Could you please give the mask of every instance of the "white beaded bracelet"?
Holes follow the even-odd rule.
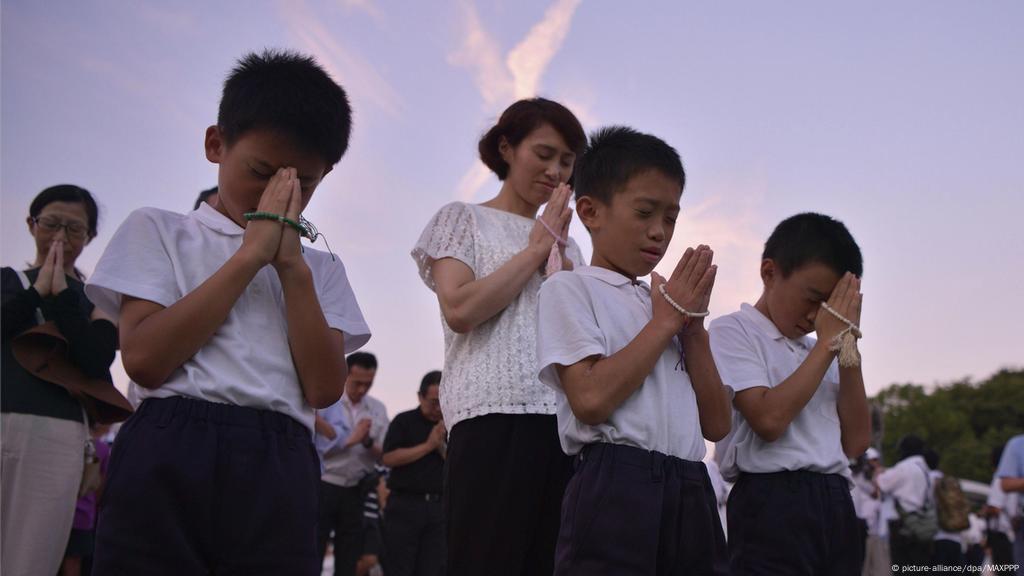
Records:
[[[858,326],[848,319],[843,316],[837,311],[825,302],[821,302],[821,307],[828,312],[841,321],[847,324],[847,328],[835,336],[831,341],[829,345],[829,350],[838,352],[838,358],[840,366],[845,367],[855,367],[860,365],[861,359],[856,342],[857,339],[862,337],[862,333]]]
[[[709,315],[709,311],[697,312],[690,312],[674,301],[668,294],[664,283],[658,286],[659,290],[668,303],[676,309],[677,311],[685,316],[692,317],[705,317]]]

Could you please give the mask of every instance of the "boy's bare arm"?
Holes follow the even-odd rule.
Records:
[[[840,421],[841,435],[841,441],[844,453],[851,459],[857,458],[865,452],[870,445],[871,427],[869,408],[864,385],[862,371],[860,366],[854,367],[840,367],[840,383],[837,401],[837,410]]]
[[[722,440],[730,432],[732,421],[732,409],[728,392],[723,384],[711,352],[709,335],[702,325],[699,330],[686,333],[683,337],[683,348],[685,352],[685,363],[696,397],[699,419],[704,438],[710,441]]]
[[[197,288],[167,308],[153,302],[126,296],[122,298],[119,334],[124,368],[133,381],[146,388],[156,389],[166,381],[170,374],[198,352],[225,320],[238,298],[262,266],[257,260],[239,250],[213,275]]]
[[[554,239],[539,221],[531,232],[528,246],[495,271],[479,280],[467,265],[453,258],[445,258],[435,261],[431,270],[440,307],[450,328],[457,333],[469,332],[505,309],[518,295],[548,257]],[[560,186],[555,191],[542,216],[554,230],[564,229],[573,212],[566,206],[571,192],[567,186]]]
[[[605,422],[618,407],[642,385],[675,333],[671,327],[666,328],[651,320],[628,345],[611,356],[605,357],[592,356],[569,366],[556,365],[557,373],[573,413],[582,423],[594,426]]]
[[[686,320],[654,289],[652,293],[653,318],[628,345],[610,356],[602,358],[592,356],[570,366],[556,366],[559,378],[574,415],[582,422],[589,425],[597,425],[605,422],[612,413],[641,386],[674,336],[682,330]],[[678,288],[679,294],[687,294],[678,301],[695,309],[713,283],[715,271],[711,264],[711,251],[702,245],[697,251],[687,249],[671,279]],[[654,276],[655,286],[664,281],[658,276]]]
[[[683,348],[684,360],[696,398],[699,420],[704,438],[711,441],[718,441],[725,437],[731,429],[732,415],[729,394],[722,381],[711,351],[709,335],[703,324],[704,316],[687,317],[684,326],[679,334]],[[717,268],[711,265],[713,258],[713,252],[708,246],[699,246],[697,251],[706,254],[710,283],[698,285],[697,293],[699,297],[693,300],[692,308],[683,307],[695,312],[703,312],[708,310],[716,276]],[[661,280],[660,276],[655,276],[655,282],[660,284]],[[683,277],[681,270],[678,274],[677,278]]]
[[[347,366],[344,359],[344,338],[341,332],[328,326],[316,292],[312,273],[302,254],[300,237],[297,231],[289,227],[282,230],[279,246],[272,262],[281,282],[285,304],[289,346],[304,398],[313,408],[325,408],[336,402],[341,396],[347,374]],[[298,178],[292,178],[291,183],[292,189],[285,214],[294,221],[298,221],[301,213],[301,191]]]
[[[757,435],[767,442],[773,442],[783,435],[790,424],[803,409],[816,392],[835,356],[834,352],[829,351],[827,343],[819,340],[808,356],[792,375],[775,387],[755,387],[740,391],[735,395],[734,404]]]
[[[766,442],[773,442],[783,435],[790,424],[805,407],[817,390],[836,355],[829,347],[832,339],[848,326],[827,312],[821,312],[814,318],[818,339],[808,356],[792,375],[775,387],[755,387],[736,393],[734,404],[756,433]],[[855,322],[859,322],[859,281],[849,272],[838,283],[829,299],[829,305]],[[857,304],[856,315],[853,306],[855,300]]]
[[[125,296],[122,300],[119,332],[124,368],[133,381],[146,388],[155,389],[162,385],[172,372],[197,353],[224,322],[237,300],[260,269],[273,260],[281,242],[282,224],[269,221],[252,221],[246,228],[242,246],[223,266],[202,284],[167,308],[146,300]],[[297,182],[294,172],[283,169],[272,177],[260,199],[259,210],[283,214],[287,208],[292,189]]]

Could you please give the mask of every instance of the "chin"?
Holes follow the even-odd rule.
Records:
[[[639,264],[632,267],[632,269],[629,273],[634,276],[638,278],[650,275],[654,270],[658,264],[651,264],[647,262],[643,262]]]

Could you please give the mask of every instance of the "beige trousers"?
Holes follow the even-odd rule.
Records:
[[[0,414],[2,425],[0,475],[2,479],[0,492],[0,572],[5,576],[52,576],[57,573],[66,549],[74,516],[78,490],[84,466],[84,450],[87,434],[84,424],[69,420],[15,413]]]
[[[872,535],[868,535],[866,543],[865,561],[863,567],[862,576],[889,576],[892,574],[888,540]]]

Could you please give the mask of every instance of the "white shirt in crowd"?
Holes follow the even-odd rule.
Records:
[[[876,479],[879,489],[885,494],[894,498],[906,512],[918,510],[924,506],[926,496],[932,491],[933,484],[930,477],[930,471],[922,456],[911,456],[900,461],[892,467],[881,472]]]
[[[833,361],[813,397],[775,442],[767,442],[757,435],[739,412],[734,409],[732,430],[726,438],[717,443],[717,450],[723,452],[719,463],[725,480],[736,481],[740,472],[755,473],[802,470],[828,474],[839,474],[850,480],[849,461],[842,448],[840,424],[837,409],[839,374],[837,364]],[[785,337],[769,319],[751,305],[743,304],[740,310],[714,320],[709,327],[712,352],[723,382],[737,393],[756,387],[775,387],[791,376],[806,359],[817,340],[810,336],[793,339]]]
[[[467,333],[459,334],[450,329],[442,314],[441,320],[445,338],[445,360],[440,392],[441,408],[449,431],[462,420],[493,413],[512,414],[555,414],[556,404],[554,392],[537,380],[536,349],[537,299],[542,281],[542,269],[537,272],[504,310]],[[432,290],[436,290],[430,269],[436,260],[452,257],[467,265],[478,279],[490,275],[528,245],[530,233],[535,223],[534,219],[479,205],[456,202],[443,206],[427,224],[411,254],[417,263],[422,280]],[[565,254],[577,266],[582,265],[583,259],[577,244],[570,238]]]
[[[360,443],[344,449],[344,442],[339,442],[322,456],[323,473],[320,478],[325,482],[344,487],[353,487],[367,474],[373,470],[378,459],[373,450]],[[367,418],[371,420],[371,425],[369,437],[373,439],[373,445],[381,451],[389,421],[386,408],[382,402],[365,394],[358,404],[353,404],[346,392],[338,402],[348,421],[350,429],[354,430],[360,421]]]
[[[1020,513],[1020,494],[1015,492],[1009,493],[1004,492],[1001,487],[1001,480],[998,476],[994,476],[990,486],[989,496],[987,502],[988,505],[999,509],[1000,513],[995,523],[995,529],[1007,535],[1012,542],[1015,536],[1012,523],[1012,518]]]
[[[259,271],[232,308],[226,320],[200,350],[173,373],[163,385],[153,391],[131,383],[128,397],[136,407],[145,399],[181,396],[212,402],[272,410],[286,414],[313,430],[314,412],[304,399],[288,345],[285,305],[280,281],[274,268],[268,265]],[[213,276],[240,247],[245,230],[204,202],[199,209],[186,215],[147,207],[132,212],[112,237],[85,289],[90,299],[106,313],[118,318],[122,296],[134,297],[169,307]],[[315,288],[328,326],[343,332],[346,353],[354,352],[368,341],[371,336],[339,258],[306,246],[303,255],[312,272]]]
[[[862,519],[866,522],[868,535],[878,535],[879,525],[879,519],[881,512],[881,500],[875,494],[875,487],[873,482],[862,474],[859,473],[853,476],[853,486],[851,495],[857,517]]]
[[[600,267],[582,266],[571,272],[559,272],[547,280],[541,288],[537,338],[537,352],[540,380],[557,392],[559,436],[563,450],[570,455],[578,453],[585,445],[597,442],[619,444],[656,451],[690,461],[701,461],[706,449],[700,426],[695,394],[688,375],[682,367],[678,339],[673,338],[642,385],[601,424],[594,426],[583,423],[573,414],[556,371],[555,365],[569,366],[591,356],[609,357],[627,346],[648,323],[652,316],[651,288],[643,282],[634,282],[619,273]]]

